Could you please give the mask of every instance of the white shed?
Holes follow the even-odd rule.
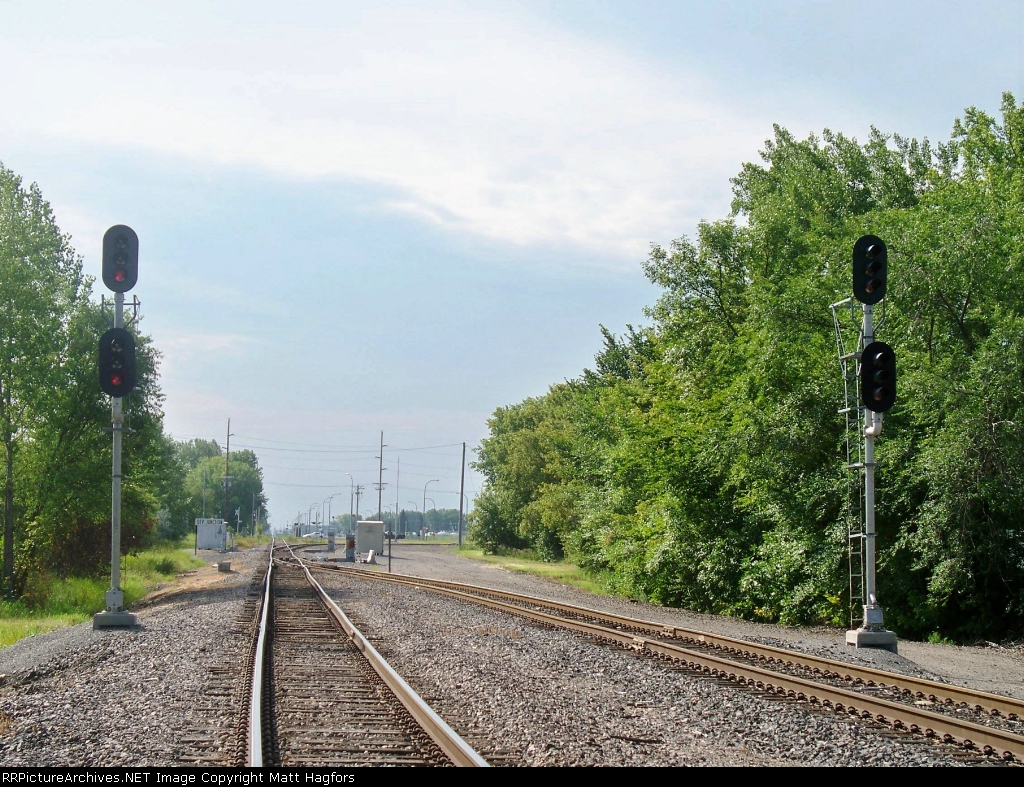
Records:
[[[196,518],[197,549],[227,550],[227,530],[225,521],[221,519],[208,519]]]
[[[384,523],[381,521],[358,521],[356,525],[356,552],[364,554],[371,550],[375,550],[378,555],[383,554],[384,548]]]

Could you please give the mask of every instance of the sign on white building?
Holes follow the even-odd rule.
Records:
[[[225,551],[227,547],[227,530],[225,521],[221,519],[215,519],[195,518],[196,528],[197,548]]]

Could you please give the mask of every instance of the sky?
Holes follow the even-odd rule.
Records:
[[[730,211],[730,178],[757,156],[776,123],[803,137],[829,128],[864,140],[871,129],[946,140],[955,118],[972,105],[996,115],[1003,90],[1024,99],[1024,0],[898,2],[744,1],[447,3],[257,2],[0,2],[0,163],[41,188],[91,275],[99,279],[101,235],[112,224],[129,224],[140,236],[141,326],[160,351],[166,430],[177,439],[216,439],[223,447],[231,418],[231,446],[256,450],[263,468],[272,526],[281,527],[329,500],[333,514],[347,511],[355,484],[365,487],[360,513],[375,512],[381,433],[384,441],[383,503],[393,508],[458,507],[463,441],[471,463],[492,412],[579,375],[601,347],[599,323],[616,333],[645,321],[643,309],[659,296],[640,269],[652,243],[665,244]],[[466,468],[467,506],[481,487],[482,476]]]

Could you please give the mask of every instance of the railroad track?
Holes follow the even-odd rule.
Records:
[[[248,714],[240,729],[245,741],[245,764],[254,767],[278,766],[293,767],[385,765],[487,766],[487,762],[457,735],[394,671],[330,598],[297,559],[283,560],[278,556],[288,548],[272,547],[257,624],[253,629],[248,687]]]
[[[382,573],[338,565],[309,562],[311,568],[334,571],[357,578],[398,584],[436,592],[549,626],[571,630],[650,655],[671,660],[692,671],[734,682],[759,692],[800,700],[854,715],[902,731],[919,734],[1008,761],[1024,762],[1024,701],[857,665],[686,628],[641,620],[534,597],[454,582]]]

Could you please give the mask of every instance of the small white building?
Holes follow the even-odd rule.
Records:
[[[221,519],[210,519],[196,518],[196,527],[197,549],[208,549],[226,551],[227,547],[227,529],[225,521]]]
[[[384,523],[380,521],[357,521],[356,526],[356,539],[355,552],[364,554],[374,549],[378,555],[384,553]]]

